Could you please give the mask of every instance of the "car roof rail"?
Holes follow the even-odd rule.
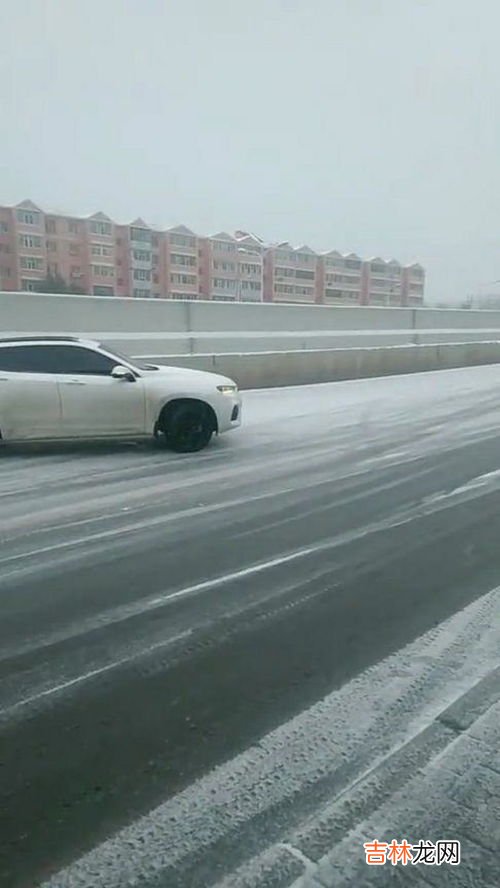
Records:
[[[0,333],[0,345],[3,343],[28,342],[52,341],[75,342],[81,341],[80,337],[69,336],[41,335],[9,337],[2,337]]]

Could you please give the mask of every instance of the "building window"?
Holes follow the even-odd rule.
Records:
[[[152,235],[151,231],[145,229],[132,227],[130,230],[130,237],[131,241],[142,242],[150,244],[152,239]]]
[[[170,254],[170,261],[171,265],[185,266],[190,267],[195,266],[197,261],[195,256],[175,253]]]
[[[169,236],[169,241],[171,245],[176,246],[182,246],[192,248],[196,248],[196,238],[190,236],[178,234],[171,233]]]
[[[41,258],[31,257],[26,257],[22,256],[20,260],[20,265],[22,269],[36,270],[40,270],[43,266],[43,261]]]
[[[234,262],[229,262],[214,260],[213,265],[214,270],[221,271],[235,272],[236,267]]]
[[[54,252],[57,250],[57,246],[56,242],[51,240],[47,240],[47,250],[50,252]]]
[[[254,275],[260,274],[261,270],[261,266],[256,264],[240,263],[240,270],[241,274]]]
[[[112,255],[112,249],[108,246],[103,245],[99,244],[91,244],[91,256],[101,256],[108,257]]]
[[[92,274],[96,276],[103,277],[114,277],[114,267],[106,265],[96,265],[92,264],[91,266]]]
[[[235,293],[237,285],[236,280],[232,279],[225,279],[213,278],[212,285],[214,289],[225,289]]]
[[[32,279],[21,279],[21,290],[26,291],[32,292],[36,291],[37,281]]]
[[[112,228],[111,223],[107,222],[97,221],[95,220],[90,222],[90,229],[91,233],[96,234],[103,236],[110,236],[112,233]]]
[[[42,244],[42,240],[40,236],[28,235],[20,235],[19,242],[21,247],[30,248],[40,248]]]
[[[134,269],[133,274],[133,279],[137,281],[151,281],[151,271],[147,269]]]
[[[195,300],[199,297],[196,293],[184,292],[178,292],[172,291],[169,295],[171,299],[178,300]]]
[[[296,277],[297,279],[301,279],[314,280],[315,275],[313,271],[308,271],[297,269],[296,273]]]
[[[4,234],[9,232],[9,224],[4,221],[0,221],[0,233]]]
[[[275,277],[295,277],[295,269],[287,267],[278,267],[278,265],[275,269]]]
[[[78,234],[79,232],[79,226],[78,222],[73,220],[69,220],[68,223],[68,230],[70,234]]]
[[[147,289],[135,288],[133,290],[133,296],[136,298],[149,298],[151,292]]]
[[[134,260],[138,261],[149,262],[151,261],[151,252],[146,250],[134,249],[133,252],[133,256]]]
[[[197,280],[195,275],[184,274],[172,273],[170,276],[171,283],[177,284],[192,285],[196,285]]]
[[[232,253],[236,252],[237,245],[230,242],[213,240],[212,243],[212,248],[214,251]]]
[[[247,281],[243,280],[241,284],[242,290],[261,291],[261,283],[258,281]]]
[[[114,290],[112,286],[96,285],[93,288],[93,295],[98,296],[114,296]]]
[[[35,211],[29,211],[18,209],[17,212],[17,218],[20,223],[28,225],[38,225],[40,218],[40,213]]]
[[[45,222],[45,228],[47,233],[54,234],[56,233],[56,221],[53,219],[46,219]]]

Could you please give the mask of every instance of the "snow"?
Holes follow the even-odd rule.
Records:
[[[359,676],[263,738],[258,744],[210,773],[46,882],[41,888],[125,888],[140,878],[144,882],[165,867],[177,864],[284,799],[297,797],[304,788],[340,768],[347,757],[357,765],[356,780],[419,734],[447,707],[497,666],[500,641],[500,589],[494,589],[440,625]],[[237,884],[231,876],[227,884],[234,888]]]

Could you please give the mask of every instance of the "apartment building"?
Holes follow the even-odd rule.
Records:
[[[287,241],[277,245],[269,247],[264,253],[264,300],[270,302],[284,302],[313,303],[321,301],[319,292],[320,278],[318,273],[319,261],[319,255],[306,245],[294,249]]]
[[[11,290],[27,290],[34,289],[47,277],[47,252],[45,240],[45,226],[43,213],[32,201],[26,200],[14,208],[0,207],[0,284],[2,289]]]
[[[270,245],[254,234],[239,230],[233,235],[223,231],[209,237],[201,237],[182,224],[160,232],[138,218],[128,224],[117,224],[102,211],[85,218],[45,212],[28,199],[13,207],[0,207],[0,290],[38,290],[47,286],[47,278],[57,279],[69,291],[95,295],[141,298],[212,299],[222,301],[259,301],[334,305],[417,306],[424,302],[425,271],[419,263],[403,266],[394,259],[387,261],[379,257],[364,259],[354,253],[342,254],[335,250],[319,254],[306,245],[294,248],[288,241]]]
[[[319,301],[325,304],[353,304],[377,306],[390,306],[423,305],[425,275],[423,268],[417,264],[404,267],[394,259],[387,261],[377,257],[365,260],[353,253],[343,255],[334,250],[321,255],[319,277]]]
[[[44,241],[47,258],[47,274],[53,277],[60,277],[68,284],[69,289],[84,293],[89,291],[90,284],[89,263],[89,243],[87,237],[87,231],[86,220],[68,217],[57,214],[44,214],[44,228],[45,234]]]
[[[322,255],[319,262],[318,275],[319,301],[325,304],[363,304],[366,300],[366,285],[362,259],[354,253],[343,255],[335,250]]]
[[[0,207],[0,290],[15,290],[19,289],[17,249],[15,238],[15,229],[14,212],[11,208],[5,207]]]
[[[425,272],[422,266],[417,262],[403,268],[402,271],[401,283],[402,305],[417,307],[422,305],[424,300]]]
[[[161,288],[161,295],[176,299],[196,299],[201,298],[200,289],[200,269],[199,240],[196,234],[184,225],[180,225],[169,229],[160,236],[162,243],[162,260],[164,271],[164,282]]]

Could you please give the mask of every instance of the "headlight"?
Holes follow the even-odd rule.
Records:
[[[217,387],[218,391],[224,394],[231,395],[236,394],[238,390],[237,386],[235,385],[218,385]]]

